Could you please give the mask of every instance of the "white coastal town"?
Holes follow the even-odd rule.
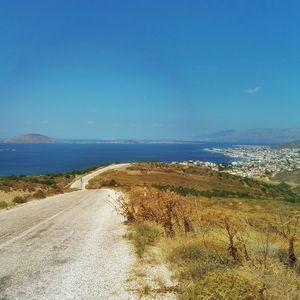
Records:
[[[300,168],[300,148],[278,148],[267,146],[254,146],[242,145],[240,146],[236,146],[229,148],[207,148],[206,151],[224,154],[229,157],[233,158],[233,161],[228,163],[222,163],[206,162],[198,160],[195,161],[191,160],[180,162],[173,162],[174,164],[189,165],[204,165],[216,171],[223,171],[235,175],[246,177],[263,177],[272,175],[282,171],[292,171]]]

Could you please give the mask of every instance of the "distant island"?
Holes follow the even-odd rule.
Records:
[[[32,133],[28,134],[20,135],[13,137],[0,139],[0,143],[5,144],[198,144],[202,142],[196,141],[191,141],[169,140],[127,140],[123,139],[117,140],[77,140],[59,139],[53,138],[45,135],[39,134]]]
[[[26,143],[33,144],[41,144],[39,143],[48,144],[59,143],[60,141],[56,139],[44,135],[29,133],[31,134],[26,134],[8,138],[0,139],[0,143],[9,144],[28,144]]]

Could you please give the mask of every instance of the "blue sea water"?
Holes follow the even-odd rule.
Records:
[[[28,175],[35,175],[49,173],[65,172],[77,169],[83,169],[100,165],[100,164],[116,162],[153,161],[170,162],[175,161],[194,160],[198,160],[214,162],[229,162],[233,159],[218,153],[214,153],[203,150],[208,147],[221,147],[221,145],[211,144],[0,144],[0,176],[16,174],[15,175],[25,174]]]

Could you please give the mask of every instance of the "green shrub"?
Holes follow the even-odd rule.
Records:
[[[115,187],[119,185],[117,181],[115,179],[111,179],[111,180],[105,183],[105,186],[111,187]]]
[[[57,183],[52,179],[42,179],[44,180],[40,180],[39,183],[46,185],[54,185]]]
[[[199,260],[204,258],[205,252],[202,246],[197,242],[191,242],[193,243],[188,243],[175,248],[172,252],[171,254],[171,258],[175,259],[173,260],[175,261],[179,259],[187,261],[188,260]]]
[[[28,200],[24,197],[20,196],[16,196],[13,198],[13,202],[17,204],[26,203],[27,201]]]
[[[11,175],[3,177],[8,180],[19,180],[19,176],[15,175]]]
[[[146,246],[150,245],[154,245],[155,243],[158,239],[161,234],[162,230],[161,229],[158,225],[149,223],[142,223],[144,224],[139,224],[135,226],[134,232],[130,235],[130,238],[133,239],[136,251],[137,256],[141,258],[146,248]]]
[[[286,183],[284,182],[282,182],[277,185],[277,189],[280,191],[288,191],[290,190],[290,186]]]
[[[29,181],[32,183],[39,183],[39,179],[35,177],[31,177],[30,179],[29,177]]]
[[[191,241],[176,247],[170,252],[168,257],[171,262],[181,266],[180,278],[187,280],[196,280],[201,278],[207,274],[211,272],[222,270],[233,265],[233,261],[227,254],[220,251],[207,249],[200,242],[196,241]]]
[[[7,202],[6,202],[2,200],[0,200],[0,209],[3,209],[8,207],[8,206]]]

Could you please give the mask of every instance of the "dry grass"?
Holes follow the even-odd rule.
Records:
[[[163,228],[164,232],[157,243],[180,283],[180,289],[178,295],[179,299],[300,299],[300,269],[298,259],[300,255],[299,235],[300,225],[298,221],[300,214],[300,205],[282,201],[285,193],[289,194],[289,190],[278,189],[274,186],[252,180],[239,179],[234,176],[228,176],[202,168],[189,169],[182,171],[178,166],[154,165],[139,164],[127,171],[112,172],[105,174],[104,178],[94,178],[90,187],[100,187],[113,179],[126,195],[126,200],[119,199],[119,209],[133,227],[152,222]],[[180,194],[167,190],[157,190],[154,185],[178,185],[201,190],[218,189],[226,189],[230,191],[246,191],[255,197],[240,199],[236,197],[206,197]],[[274,192],[274,200],[270,195]]]
[[[299,197],[290,191],[285,190],[276,184],[270,184],[260,181],[247,178],[243,178],[225,173],[213,171],[205,167],[200,166],[196,167],[190,167],[166,164],[158,163],[138,163],[126,170],[110,171],[93,178],[89,183],[88,188],[94,189],[106,186],[121,187],[124,189],[140,186],[140,187],[147,186],[160,185],[162,188],[167,186],[182,187],[189,189],[194,189],[200,192],[207,192],[218,191],[222,193],[244,193],[247,198],[258,199],[271,199],[292,200]]]
[[[17,191],[13,191],[8,193],[6,192],[0,191],[0,209],[9,208],[14,206],[16,204],[13,201],[15,197],[22,196],[24,196],[25,195],[21,192]]]
[[[72,182],[79,176],[83,175],[96,168],[92,168],[81,171],[75,171],[67,173],[51,174],[36,176],[27,176],[23,175],[17,176],[13,175],[0,177],[0,209],[13,207],[15,205],[20,203],[24,203],[33,199],[42,199],[49,196],[66,192],[71,191],[69,187]]]
[[[283,171],[276,174],[272,179],[278,182],[285,182],[294,184],[299,185],[300,185],[300,169],[292,171]]]
[[[246,191],[252,190],[245,185],[239,183],[239,179],[224,173],[217,173],[203,167],[197,167],[197,173],[193,173],[188,168],[175,166],[169,167],[163,164],[158,167],[146,164],[137,164],[137,165],[126,170],[118,171],[111,171],[94,178],[90,181],[89,186],[91,188],[98,188],[104,186],[113,178],[119,185],[126,186],[144,186],[144,184],[150,185],[159,183],[163,185],[166,184],[179,185],[194,188],[201,190],[211,190],[215,188],[221,188],[225,190]],[[226,180],[221,180],[226,177]]]

